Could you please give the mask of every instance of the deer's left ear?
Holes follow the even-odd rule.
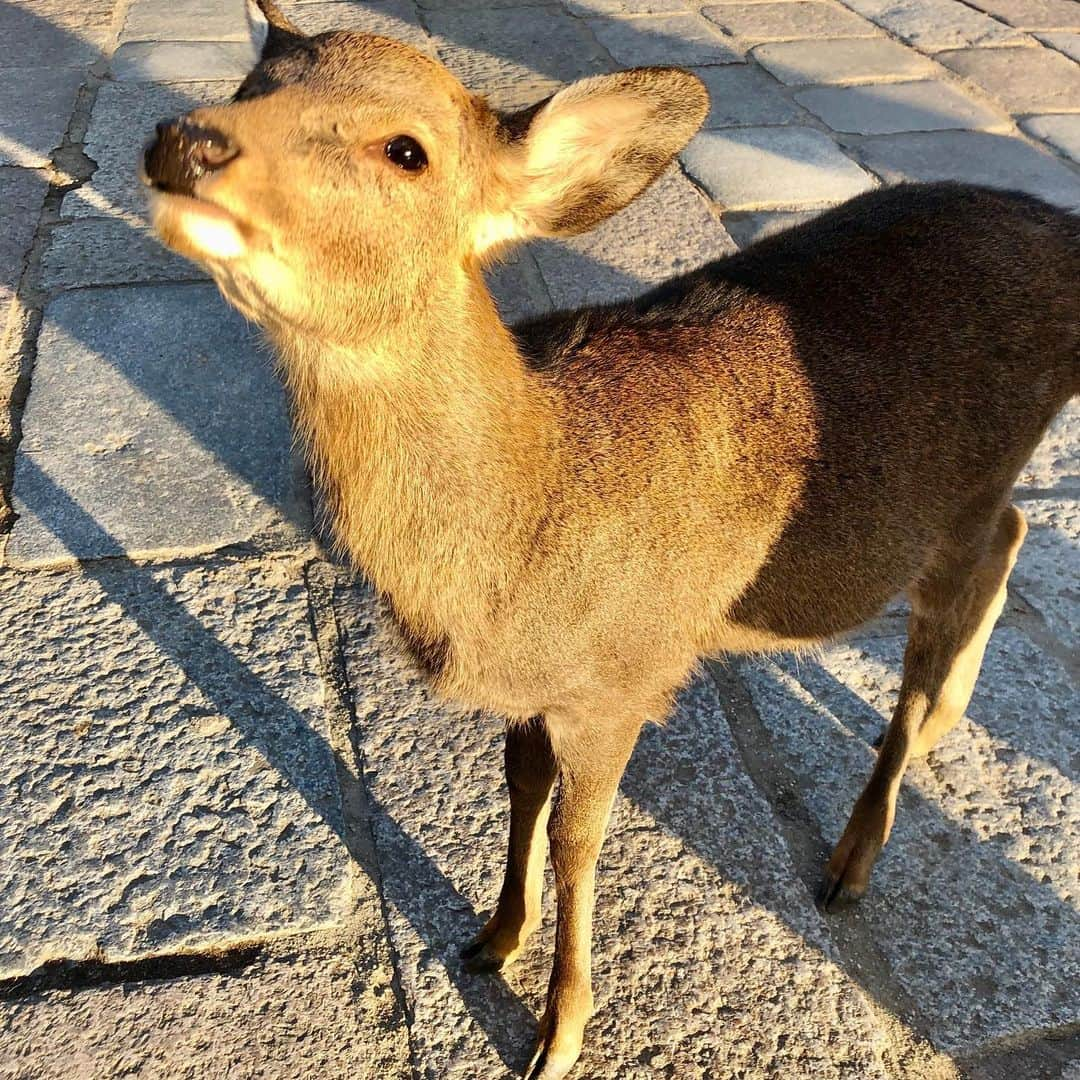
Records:
[[[479,253],[503,243],[538,236],[564,236],[585,232],[641,195],[696,132],[708,112],[708,93],[698,77],[678,68],[643,68],[582,80],[525,112],[502,118],[490,207],[477,229],[476,246]]]
[[[247,0],[246,11],[253,41],[260,54],[260,60],[266,60],[287,51],[307,38],[280,10],[271,0]]]

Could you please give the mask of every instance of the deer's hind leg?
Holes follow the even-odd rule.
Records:
[[[828,863],[817,899],[826,910],[864,895],[873,866],[891,831],[900,783],[910,758],[924,754],[959,721],[969,703],[990,634],[1005,604],[1007,581],[1027,529],[1023,516],[1015,507],[1006,506],[984,527],[939,555],[910,591],[912,606],[902,682],[897,705],[881,746],[875,768]]]

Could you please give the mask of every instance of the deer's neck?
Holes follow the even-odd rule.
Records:
[[[554,451],[555,427],[546,390],[526,368],[478,274],[467,273],[424,300],[422,308],[402,322],[353,345],[329,344],[294,334],[277,336],[300,434],[305,443],[336,542],[386,595],[412,630],[433,640],[480,628],[516,576],[544,507]]]

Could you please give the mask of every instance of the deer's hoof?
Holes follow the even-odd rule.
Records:
[[[815,903],[819,910],[825,913],[836,913],[852,906],[862,897],[864,891],[853,890],[845,884],[842,875],[838,877],[826,871],[815,895]]]
[[[580,1053],[580,1047],[576,1051],[558,1050],[546,1040],[541,1040],[527,1069],[524,1074],[524,1080],[561,1080],[569,1075],[575,1064]]]
[[[495,973],[501,970],[506,962],[506,958],[493,948],[491,942],[482,935],[461,950],[461,955],[465,970],[473,974]]]

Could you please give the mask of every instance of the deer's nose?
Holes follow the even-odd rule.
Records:
[[[239,150],[227,136],[219,131],[180,119],[157,124],[157,137],[146,149],[144,155],[144,173],[147,183],[159,190],[181,194],[192,194],[196,180],[223,167],[238,156]]]

